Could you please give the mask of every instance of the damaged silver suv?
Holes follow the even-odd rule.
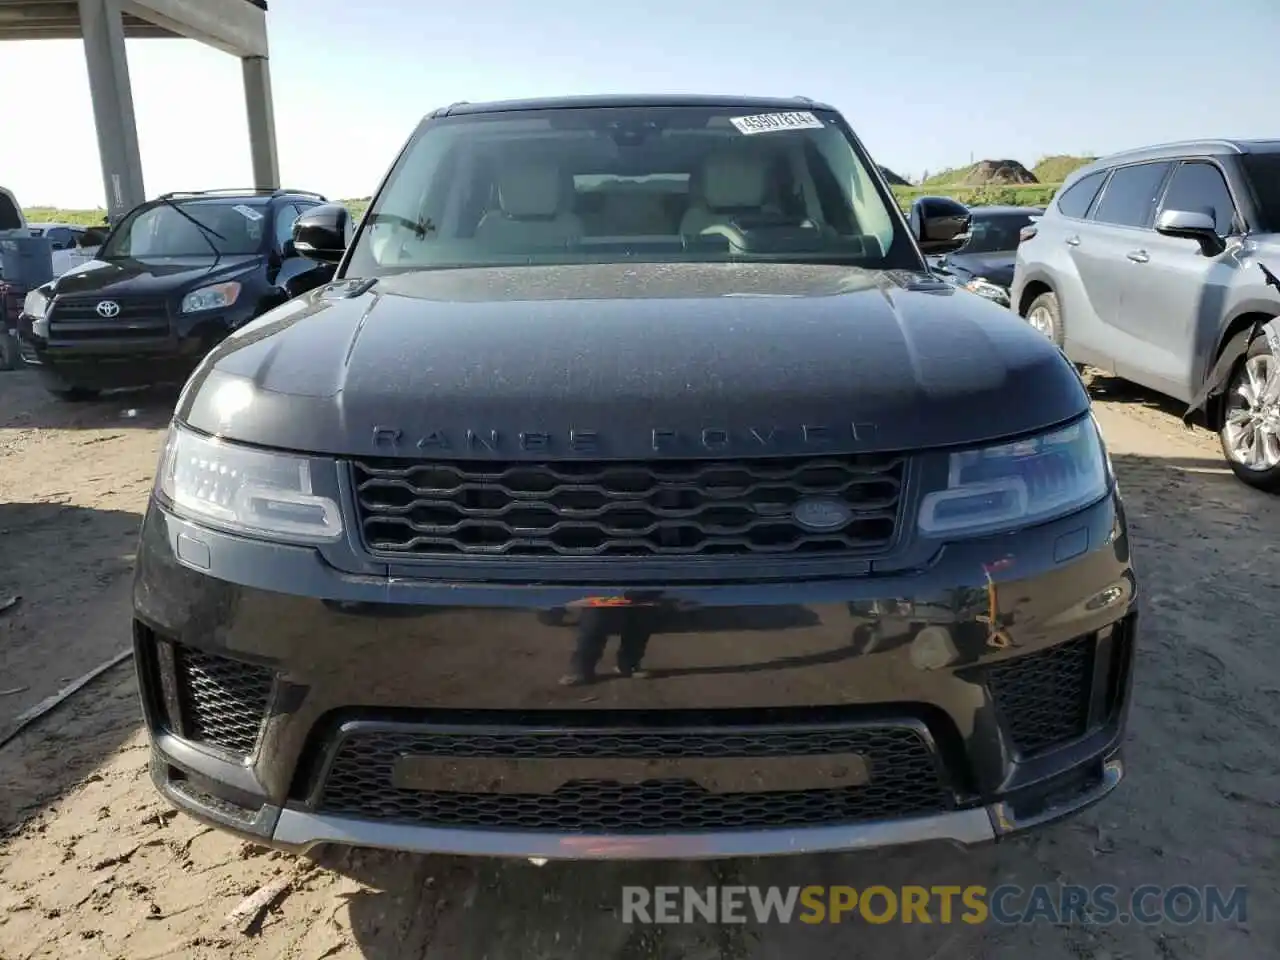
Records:
[[[1280,281],[1273,271],[1280,270],[1280,140],[1266,141],[1209,141],[1158,146],[1104,157],[1069,177],[1039,223],[1027,229],[1018,251],[1012,294],[1014,308],[1077,363],[1090,365],[1188,403],[1188,416],[1203,409],[1208,426],[1220,433],[1224,454],[1238,478],[1262,489],[1280,490]]]

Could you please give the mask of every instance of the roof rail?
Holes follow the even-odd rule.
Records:
[[[462,106],[468,105],[470,101],[459,101],[452,103],[444,109],[443,114],[445,117],[456,108]]]
[[[292,195],[305,196],[327,202],[327,198],[321,194],[311,191],[288,188],[254,187],[244,188],[221,188],[187,191],[175,191],[159,195],[156,199],[163,200],[181,197],[250,195],[275,197],[283,195]]]

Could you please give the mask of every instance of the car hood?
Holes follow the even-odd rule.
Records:
[[[214,282],[236,275],[256,262],[257,256],[225,256],[216,261],[211,257],[158,258],[154,259],[91,260],[64,273],[56,279],[55,294],[59,296],[116,296],[169,294],[205,281]]]
[[[296,299],[237,331],[206,358],[179,399],[178,418],[203,431],[266,446],[341,455],[529,458],[583,455],[629,458],[914,449],[981,442],[1051,426],[1088,410],[1088,398],[1077,376],[1053,344],[1006,310],[919,275],[870,272],[839,265],[634,264],[436,270],[383,278],[367,290],[344,280]]]
[[[1015,264],[1016,250],[977,254],[955,254],[948,257],[943,269],[968,279],[982,277],[1000,286],[1007,288],[1011,286]]]

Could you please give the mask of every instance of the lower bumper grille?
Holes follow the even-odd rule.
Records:
[[[265,717],[273,685],[273,674],[264,667],[214,655],[192,648],[174,645],[173,650],[178,702],[180,732],[185,738],[242,755],[253,753]]]
[[[421,825],[563,832],[635,833],[806,826],[846,823],[944,811],[954,803],[931,744],[913,728],[890,726],[807,729],[599,729],[550,732],[459,732],[456,727],[429,733],[420,728],[349,732],[342,740],[322,786],[318,807],[324,812]],[[718,771],[719,781],[699,776],[699,771]],[[820,779],[850,785],[818,787]]]
[[[1023,656],[994,665],[986,671],[987,683],[1015,746],[1023,755],[1036,753],[1084,735],[1088,731],[1090,699],[1092,692],[1096,638],[1091,634],[1041,652]]]

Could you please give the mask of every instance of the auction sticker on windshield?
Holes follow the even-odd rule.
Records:
[[[744,135],[781,131],[809,129],[821,129],[825,125],[813,113],[805,111],[776,113],[730,118],[730,122]]]
[[[246,205],[236,205],[232,208],[247,219],[253,221],[257,221],[262,219],[262,213]]]

